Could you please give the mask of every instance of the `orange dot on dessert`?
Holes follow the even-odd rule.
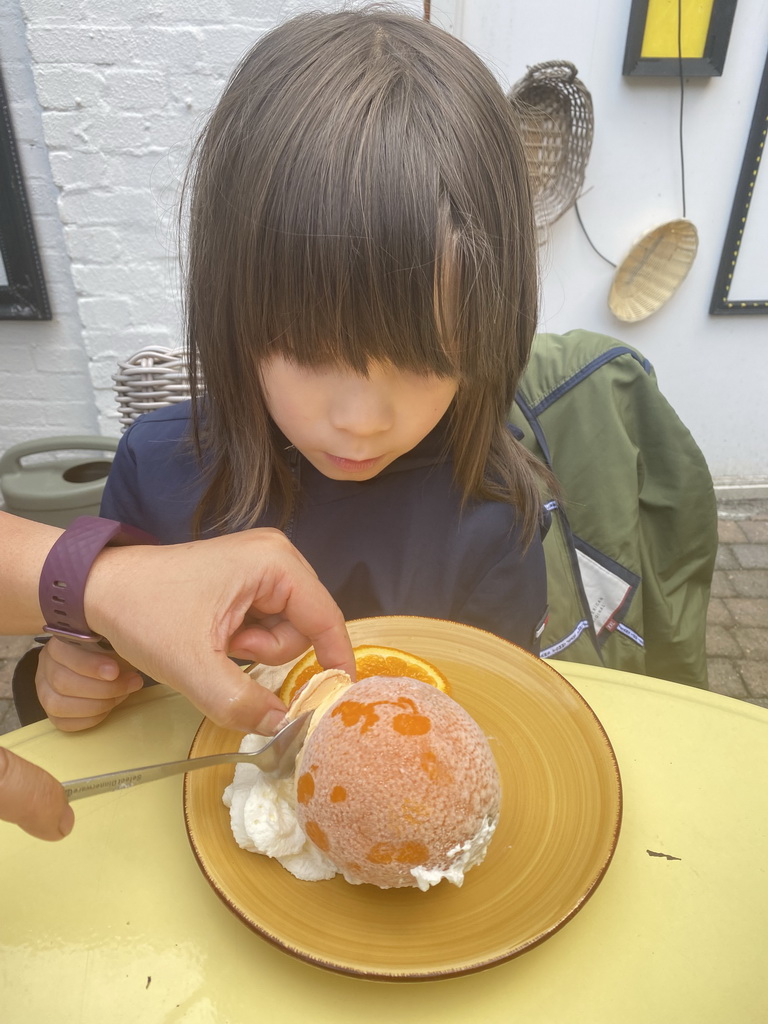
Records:
[[[328,843],[327,838],[319,824],[314,821],[307,821],[304,827],[308,838],[320,849],[324,851],[328,849]]]
[[[307,803],[314,793],[314,781],[311,772],[305,772],[297,779],[296,788],[297,799],[299,803]]]
[[[445,693],[450,693],[448,681],[442,672],[423,658],[398,649],[373,645],[358,645],[354,649],[358,681],[373,676],[406,677],[416,679],[435,687]],[[316,674],[321,671],[314,649],[310,649],[288,672],[278,694],[285,704],[289,705],[300,689]]]

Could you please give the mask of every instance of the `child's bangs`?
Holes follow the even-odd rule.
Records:
[[[298,210],[293,227],[253,240],[267,254],[273,270],[260,298],[266,317],[262,334],[270,352],[278,351],[302,366],[344,365],[364,374],[371,363],[387,363],[404,370],[452,377],[459,374],[446,287],[445,254],[435,194],[415,188],[412,179],[399,185],[390,177],[386,190],[367,180],[363,187],[333,187],[318,202],[315,169],[307,166],[306,175],[316,183],[311,203],[301,202],[302,183],[295,174],[283,193],[284,211]],[[341,167],[329,172],[330,181],[341,181]]]
[[[535,254],[520,197],[525,188],[525,167],[512,110],[497,83],[474,54],[451,37],[410,19],[377,15],[305,17],[267,35],[241,63],[202,139],[192,185],[188,294],[190,331],[204,366],[224,364],[234,379],[271,354],[280,353],[305,366],[342,365],[364,374],[372,362],[459,379],[463,386],[503,387],[517,373],[515,337],[533,332],[535,320]],[[232,347],[226,356],[218,350],[224,337]]]

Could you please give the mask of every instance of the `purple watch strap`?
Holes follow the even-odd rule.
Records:
[[[92,644],[104,639],[89,628],[85,618],[84,603],[85,584],[95,559],[105,546],[125,544],[157,544],[157,539],[142,531],[115,521],[92,516],[81,516],[74,520],[54,544],[49,552],[42,569],[39,586],[39,602],[46,623],[45,630],[71,642]]]

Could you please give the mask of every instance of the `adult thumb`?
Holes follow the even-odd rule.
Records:
[[[273,735],[283,723],[287,709],[276,695],[255,681],[252,677],[225,655],[221,654],[199,660],[193,672],[186,671],[183,679],[176,680],[168,679],[163,680],[183,694],[201,711],[216,724],[224,728],[265,735]]]
[[[61,784],[43,769],[21,758],[4,748],[0,748],[0,819],[16,824],[33,836],[46,840],[58,840],[69,834],[74,824],[74,815]]]

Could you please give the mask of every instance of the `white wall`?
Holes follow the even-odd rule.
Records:
[[[291,0],[0,0],[0,53],[11,97],[55,314],[52,324],[0,323],[0,452],[19,440],[46,434],[119,431],[110,379],[117,361],[149,343],[174,345],[180,337],[173,224],[177,182],[192,137],[237,59],[268,26],[306,7],[336,8],[337,3]],[[613,271],[591,251],[571,211],[555,225],[545,258],[543,329],[560,331],[580,326],[609,333],[642,349],[655,365],[663,389],[702,446],[715,477],[768,481],[768,316],[711,318],[707,311],[768,39],[768,0],[739,0],[724,76],[719,79],[687,81],[685,123],[688,211],[700,233],[700,250],[689,277],[669,304],[645,321],[630,326],[614,319],[605,305]],[[447,23],[486,58],[506,86],[523,76],[528,65],[550,59],[572,60],[593,97],[596,121],[595,138],[580,209],[595,244],[616,263],[644,231],[681,214],[677,139],[678,89],[672,80],[625,79],[620,75],[630,0],[432,0],[433,19]],[[421,0],[408,0],[408,6],[418,14]],[[761,232],[768,239],[768,210]]]
[[[111,378],[119,360],[150,344],[178,345],[180,326],[174,221],[179,179],[193,139],[238,59],[271,26],[305,9],[337,9],[339,0],[51,0],[0,0],[0,53],[54,313],[52,323],[0,322],[0,453],[19,441],[43,436],[79,433],[118,434],[119,428]],[[421,14],[421,0],[405,0],[402,6]]]
[[[97,433],[97,417],[62,224],[57,207],[57,191],[52,182],[47,150],[44,144],[41,111],[35,97],[35,85],[18,0],[0,0],[0,57],[29,198],[52,306],[56,315],[51,323],[0,321],[0,454],[18,442],[38,437]]]
[[[662,389],[701,445],[716,479],[768,481],[768,315],[714,317],[707,314],[768,44],[768,0],[738,0],[723,77],[686,80],[684,119],[687,214],[699,231],[699,251],[688,277],[667,305],[645,320],[631,325],[616,319],[606,306],[613,270],[592,251],[572,210],[553,226],[549,248],[543,253],[544,291],[543,329],[560,332],[579,327],[605,332],[639,348],[654,364]],[[595,120],[594,142],[579,209],[594,244],[610,260],[618,264],[635,241],[647,231],[682,214],[678,136],[679,84],[676,80],[621,77],[630,0],[513,0],[436,0],[445,13],[442,20],[486,59],[507,86],[522,78],[529,65],[550,60],[570,60],[593,97]],[[748,297],[768,299],[768,208],[753,206],[748,226],[752,234],[752,280],[758,277],[761,294]],[[761,182],[761,195],[768,193],[768,178]]]

